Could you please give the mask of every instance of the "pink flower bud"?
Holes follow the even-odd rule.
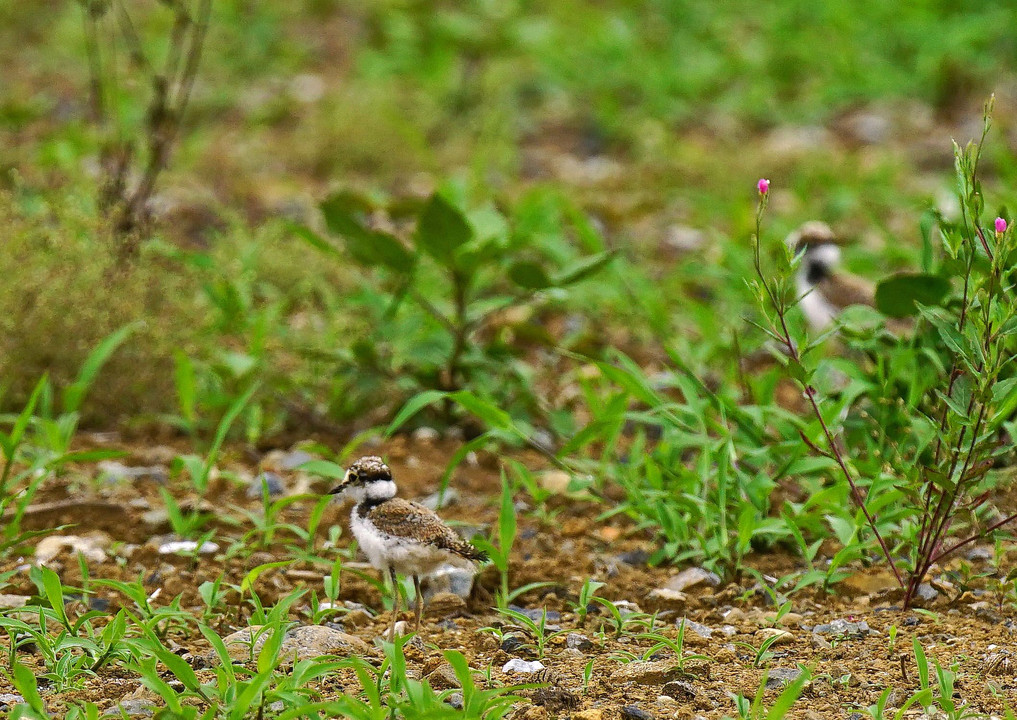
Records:
[[[997,235],[1001,235],[1005,232],[1007,228],[1007,224],[1006,220],[1001,217],[997,217],[995,220],[995,231]]]
[[[766,195],[768,192],[770,183],[769,179],[761,178],[757,184],[758,191],[760,195]]]

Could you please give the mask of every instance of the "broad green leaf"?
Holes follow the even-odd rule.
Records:
[[[531,261],[521,261],[513,264],[509,269],[507,273],[513,282],[523,288],[531,290],[541,290],[552,286],[554,283],[543,268],[538,263]]]
[[[452,399],[464,409],[494,429],[509,430],[514,426],[509,414],[492,403],[479,397],[471,392],[463,390],[448,395]]]
[[[949,293],[951,286],[948,279],[935,275],[920,273],[900,273],[884,279],[877,285],[875,299],[877,308],[889,317],[901,318],[915,315],[918,311],[916,302],[928,306],[939,305]]]
[[[316,475],[328,478],[337,479],[341,479],[345,477],[346,469],[342,466],[336,463],[330,461],[315,459],[304,463],[299,466],[299,470]]]
[[[419,219],[416,235],[416,242],[421,249],[445,266],[450,268],[455,267],[455,252],[472,238],[473,232],[463,214],[439,194],[434,194],[424,208]]]
[[[351,256],[358,262],[369,267],[382,266],[401,273],[408,273],[413,269],[414,261],[412,253],[396,238],[389,234],[371,229],[361,222],[358,216],[364,209],[357,199],[347,193],[339,193],[325,200],[320,206],[329,230],[342,238]]]
[[[424,408],[447,396],[447,392],[436,390],[427,390],[416,395],[406,402],[390,423],[385,432],[385,436],[390,436],[411,418]]]
[[[49,717],[44,704],[38,691],[38,685],[35,675],[32,670],[19,662],[12,655],[14,685],[31,709],[40,715],[38,717]]]

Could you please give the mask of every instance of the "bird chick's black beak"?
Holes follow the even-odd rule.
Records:
[[[342,493],[348,487],[348,483],[344,482],[339,485],[333,489],[328,492],[328,494],[333,495],[337,495]]]

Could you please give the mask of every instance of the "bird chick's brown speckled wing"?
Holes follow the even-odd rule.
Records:
[[[365,517],[380,531],[393,536],[405,538],[446,550],[469,560],[484,561],[488,559],[486,554],[474,547],[449,527],[431,510],[419,504],[399,498],[393,498],[368,510]]]
[[[846,273],[836,273],[817,284],[817,288],[832,306],[842,308],[852,305],[863,305],[874,306],[875,290],[874,286],[865,279]]]

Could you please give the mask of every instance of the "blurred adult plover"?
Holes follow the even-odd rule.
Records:
[[[786,243],[796,253],[804,253],[796,278],[796,290],[801,299],[800,306],[813,332],[822,332],[828,329],[847,306],[860,304],[874,306],[875,287],[864,279],[838,269],[841,253],[836,236],[827,224],[817,221],[809,221],[787,236]]]
[[[458,559],[482,562],[488,559],[487,555],[462,538],[432,511],[420,504],[395,497],[397,490],[390,469],[379,457],[369,456],[355,461],[347,470],[343,480],[329,493],[352,498],[356,503],[351,512],[351,529],[361,548],[373,566],[389,574],[393,588],[393,612],[388,638],[394,640],[396,619],[399,611],[399,593],[397,574],[413,576],[416,607],[416,628],[419,632],[423,606],[419,577],[432,572],[446,561]]]

